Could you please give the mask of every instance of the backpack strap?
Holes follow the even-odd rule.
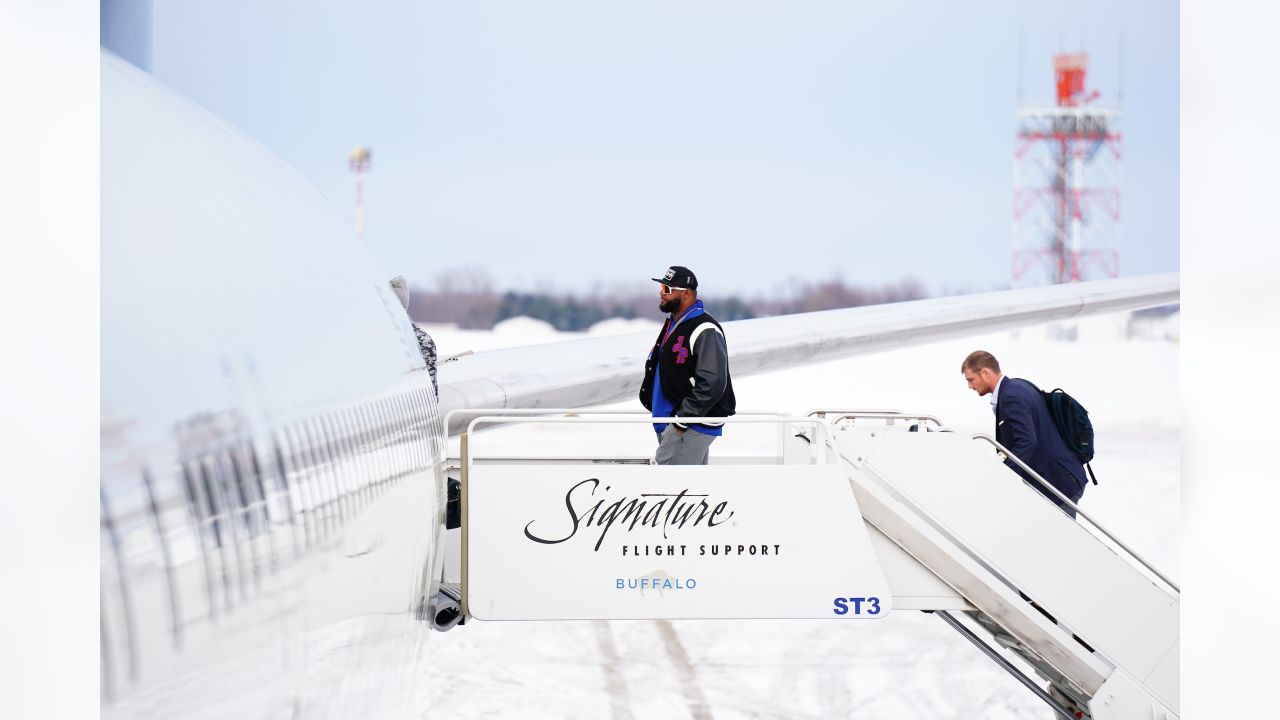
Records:
[[[1092,482],[1096,486],[1098,483],[1094,474],[1091,468],[1091,464],[1086,462],[1085,467]]]

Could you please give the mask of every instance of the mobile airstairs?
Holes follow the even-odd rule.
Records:
[[[734,419],[777,424],[777,449],[772,455],[728,457],[712,452],[712,465],[772,465],[783,480],[789,467],[824,463],[836,466],[846,475],[896,610],[917,610],[936,614],[1065,718],[1166,720],[1179,717],[1179,588],[1082,511],[1073,519],[1003,464],[1008,452],[985,435],[965,436],[948,430],[935,417],[894,412],[827,409],[796,418],[755,414]],[[622,453],[557,453],[550,457],[484,456],[469,452],[468,437],[483,424],[571,423],[581,443],[590,423],[647,423],[650,418],[619,414],[574,415],[577,411],[494,411],[473,420],[450,467],[451,477],[465,484],[467,471],[492,463],[649,465],[649,457]],[[459,588],[459,555],[448,555],[444,575],[447,592],[456,599],[466,596]],[[1027,675],[1005,655],[1013,654],[1047,682],[1048,690]]]

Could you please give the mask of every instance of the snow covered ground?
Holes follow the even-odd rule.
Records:
[[[881,622],[845,623],[815,621],[638,621],[527,623],[474,622],[431,640],[428,672],[420,679],[421,717],[646,718],[1026,718],[1052,715],[1042,703],[934,616],[902,610]],[[1029,378],[1045,389],[1066,388],[1089,409],[1097,434],[1097,457],[1092,465],[1101,484],[1087,488],[1082,507],[1177,582],[1179,575],[1180,437],[1178,344],[1162,340],[1124,339],[1124,314],[1080,320],[1075,343],[1052,340],[1050,328],[1039,327],[905,349],[734,380],[740,408],[801,414],[816,407],[885,408],[933,414],[960,432],[992,432],[993,419],[987,400],[968,391],[958,369],[965,354],[978,347],[995,353],[1007,374]],[[491,333],[433,328],[442,358],[458,352],[578,337],[515,321]],[[648,348],[648,340],[637,347],[637,374]],[[637,447],[651,448],[652,435],[640,433]],[[727,450],[732,439],[727,436],[711,449]],[[638,401],[613,406],[642,411]]]

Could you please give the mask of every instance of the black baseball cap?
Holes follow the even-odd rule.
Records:
[[[693,272],[686,267],[682,266],[670,266],[661,278],[650,278],[653,280],[667,285],[674,288],[680,288],[696,290],[698,286],[698,282],[696,277]]]

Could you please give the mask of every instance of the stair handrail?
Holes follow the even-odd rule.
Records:
[[[612,415],[632,415],[638,412],[633,409],[556,408],[472,408],[468,407],[451,410],[444,416],[444,424],[447,429],[455,417],[463,417],[469,415],[537,416],[544,415],[585,416]],[[787,417],[786,413],[764,410],[758,411],[742,410],[735,413],[742,415]]]
[[[1180,595],[1180,587],[1135,551],[1120,540],[1100,523],[1083,510],[1023,461],[989,435],[981,433],[972,434],[970,439],[986,441],[992,445],[1007,458],[1012,460],[1040,484],[1086,520],[1114,543],[1121,548],[1150,572],[1154,574]]]
[[[902,414],[901,411],[889,409],[847,408],[814,408],[805,413],[805,417],[818,417],[824,419],[828,414],[849,413],[879,413],[897,416]]]
[[[935,416],[925,414],[909,413],[865,412],[852,412],[842,414],[830,420],[832,424],[838,423],[843,420],[854,419],[879,419],[902,420],[915,420],[933,423],[940,428],[944,426],[941,420]]]
[[[764,411],[757,413],[737,413],[729,417],[679,416],[654,416],[629,410],[608,410],[602,411],[567,409],[469,409],[451,411],[448,415],[484,413],[470,420],[462,437],[472,437],[479,425],[497,425],[523,422],[554,424],[633,424],[666,423],[714,423],[718,425],[739,424],[776,424],[780,428],[802,424],[814,426],[817,443],[811,459],[814,464],[827,465],[831,463],[823,451],[829,446],[829,432],[826,425],[820,418],[796,417],[773,411]],[[460,452],[459,460],[465,472],[473,453]],[[779,436],[780,440],[785,438],[785,434]],[[785,458],[785,446],[782,450]]]
[[[920,413],[906,413],[895,410],[865,409],[833,409],[819,408],[808,411],[804,417],[817,417],[826,420],[828,415],[834,414],[838,417],[831,418],[828,422],[833,425],[843,420],[863,418],[870,419],[901,420],[916,420],[934,423],[940,429],[946,429],[944,424],[937,416]]]

